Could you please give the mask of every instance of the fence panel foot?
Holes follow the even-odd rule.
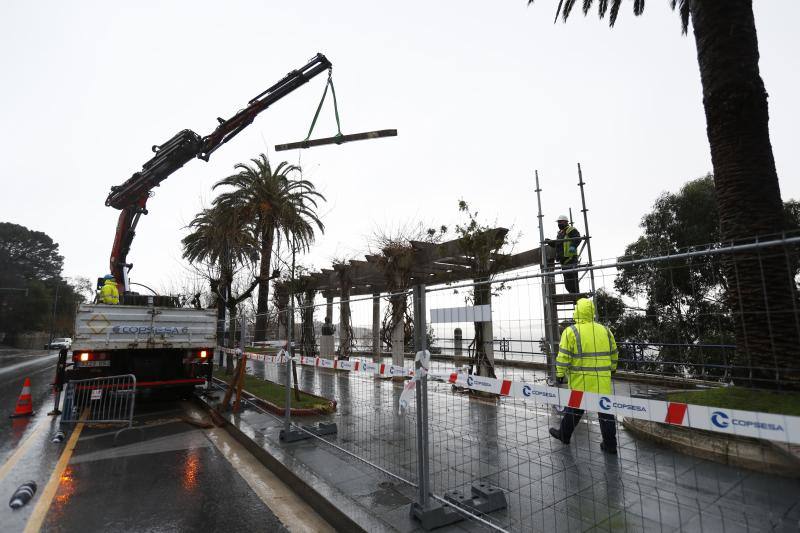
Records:
[[[466,496],[459,490],[448,491],[444,495],[445,499],[457,506],[462,507],[471,512],[478,512],[484,514],[503,509],[507,507],[507,500],[504,492],[501,488],[485,483],[482,482],[478,483],[474,483],[471,488],[471,496]]]
[[[423,528],[428,531],[458,522],[464,519],[463,515],[451,507],[437,503],[429,502],[427,506],[423,508],[417,501],[411,504],[410,512],[411,517],[419,521]]]

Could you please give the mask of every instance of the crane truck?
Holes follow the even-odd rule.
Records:
[[[55,385],[59,390],[65,381],[128,374],[136,375],[138,388],[170,387],[185,393],[210,378],[217,339],[216,331],[218,318],[215,311],[193,308],[181,308],[176,297],[139,294],[131,289],[129,274],[133,266],[127,259],[140,217],[147,214],[147,203],[155,187],[194,158],[208,161],[212,153],[252,123],[257,115],[319,74],[333,67],[324,55],[317,54],[305,66],[290,72],[278,82],[250,100],[245,107],[227,119],[218,118],[218,125],[212,133],[203,137],[188,129],[181,131],[165,142],[151,148],[155,154],[141,169],[120,185],[112,187],[105,204],[120,211],[109,262],[110,271],[120,290],[120,304],[86,303],[80,305],[76,315],[74,339],[70,348],[61,350]]]

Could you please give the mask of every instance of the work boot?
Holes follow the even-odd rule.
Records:
[[[601,450],[606,453],[613,455],[617,455],[617,451],[616,447],[612,448],[606,446],[605,442],[601,442],[600,445]],[[551,432],[552,434],[552,429]]]
[[[564,441],[562,438],[561,431],[558,429],[553,428],[549,428],[549,432],[551,436],[560,441],[564,444],[569,444],[569,441]]]

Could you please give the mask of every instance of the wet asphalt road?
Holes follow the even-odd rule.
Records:
[[[58,417],[47,417],[53,401],[49,387],[57,357],[41,352],[11,355],[0,353],[0,406],[4,428],[0,433],[0,527],[3,532],[22,531],[39,517],[42,531],[287,531],[282,523],[233,466],[221,430],[199,428],[184,421],[187,415],[199,420],[204,415],[190,401],[136,401],[135,426],[142,428],[123,432],[114,445],[115,427],[84,427],[71,456],[64,453],[73,428],[65,426],[66,438],[63,443],[52,443],[51,438],[58,428]],[[25,376],[31,377],[35,417],[23,419],[9,419]],[[7,503],[16,487],[29,480],[35,480],[39,488],[33,500],[20,510],[11,510]],[[52,475],[54,496],[50,501],[44,495]],[[60,478],[53,476],[60,460],[66,467]]]
[[[45,414],[52,409],[51,384],[53,380],[58,353],[54,351],[29,351],[0,349],[0,421],[5,427],[0,433],[0,460],[11,452],[31,429],[35,425],[33,420],[39,420],[39,415]],[[12,414],[21,391],[25,377],[30,377],[33,403],[37,415],[35,419],[26,418],[10,420],[8,417]]]

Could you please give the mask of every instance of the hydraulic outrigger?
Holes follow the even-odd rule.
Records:
[[[252,123],[256,116],[274,103],[326,70],[331,70],[332,64],[323,54],[318,54],[302,68],[291,72],[278,82],[249,101],[247,106],[228,119],[218,118],[219,126],[210,134],[203,137],[188,129],[183,130],[162,144],[151,147],[156,155],[144,164],[141,171],[137,172],[121,185],[112,187],[105,204],[120,210],[110,261],[110,271],[125,292],[129,291],[128,273],[133,265],[126,261],[140,216],[147,213],[146,204],[153,188],[195,157],[207,161],[212,153]]]

